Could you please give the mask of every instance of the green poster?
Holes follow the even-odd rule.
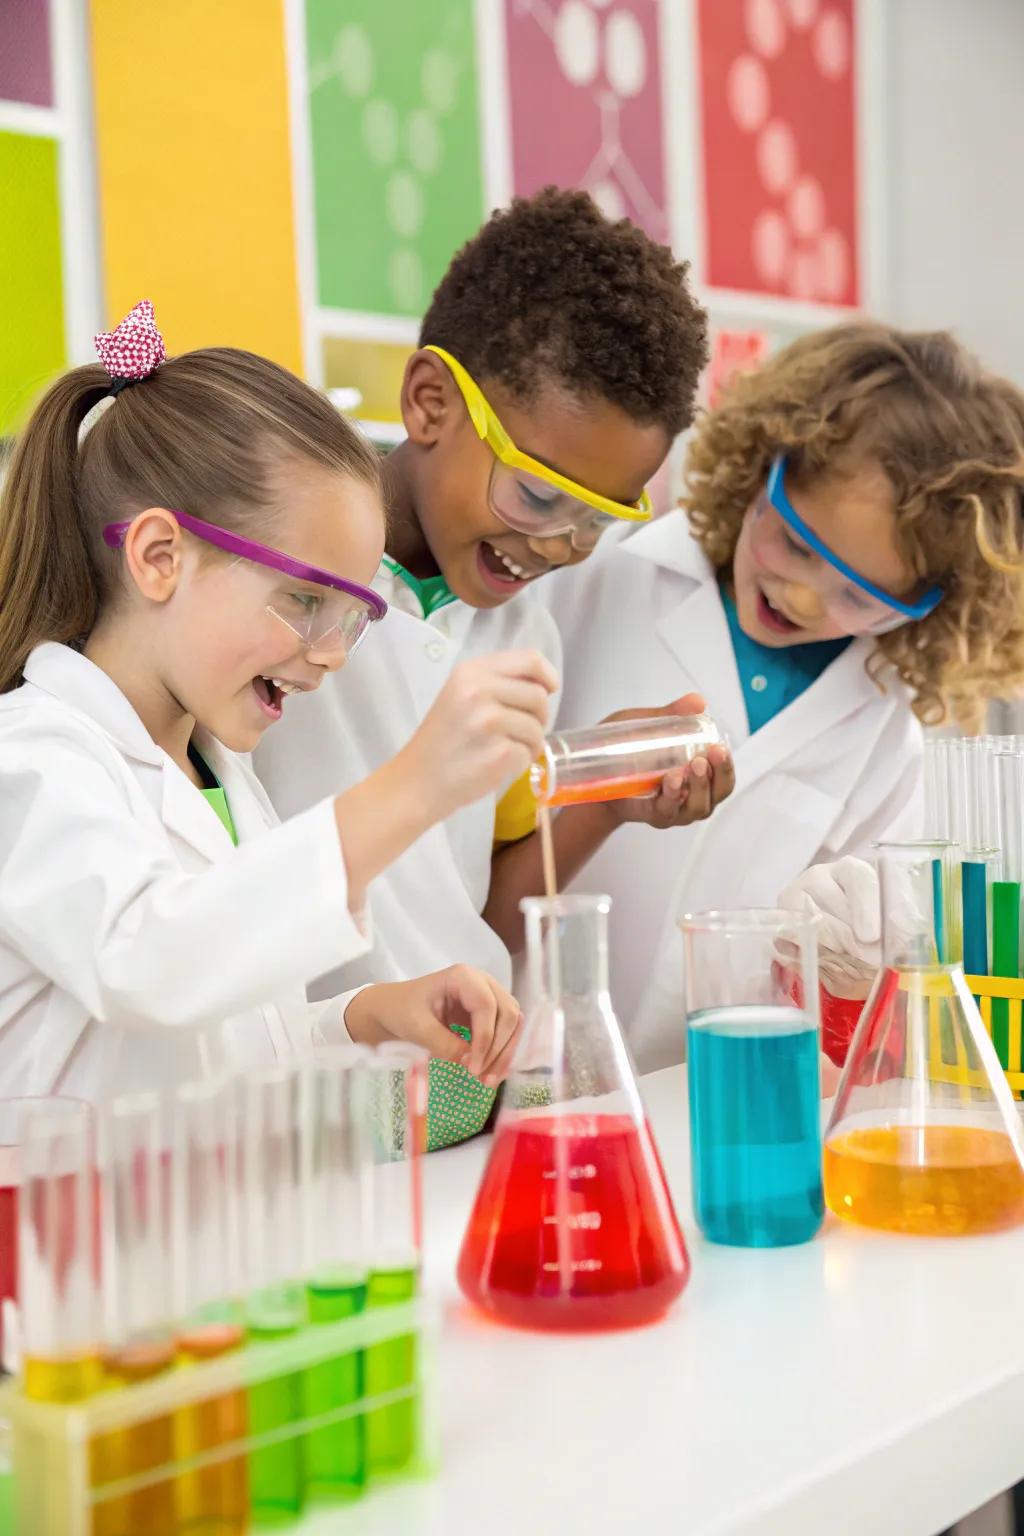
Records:
[[[478,227],[483,216],[474,31],[473,0],[307,0],[307,28],[319,301],[321,306],[419,317],[455,249]]]
[[[65,364],[56,143],[50,139],[0,131],[0,335],[0,436],[19,427],[37,394]]]

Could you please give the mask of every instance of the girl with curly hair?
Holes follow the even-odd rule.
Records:
[[[869,855],[874,841],[917,835],[921,810],[922,725],[980,722],[987,698],[1010,695],[1024,684],[1024,591],[1019,573],[1024,517],[1024,394],[986,371],[947,333],[908,333],[877,323],[848,323],[802,338],[735,382],[722,405],[699,420],[689,448],[682,509],[635,533],[610,537],[584,572],[555,579],[545,597],[562,633],[566,661],[560,725],[586,724],[637,698],[639,678],[652,700],[692,688],[704,694],[735,748],[737,791],[709,822],[650,840],[630,826],[588,866],[578,885],[610,892],[616,901],[612,981],[638,1060],[647,1069],[684,1056],[677,918],[685,910],[777,903],[779,893],[815,865]],[[828,881],[830,914],[856,950],[860,913],[875,910],[855,866],[851,880]],[[820,871],[793,898],[800,904],[820,905]]]

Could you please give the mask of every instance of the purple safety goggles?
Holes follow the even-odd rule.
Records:
[[[386,616],[387,603],[371,589],[291,557],[285,553],[179,511],[169,509],[183,529],[203,541],[237,557],[319,589],[290,591],[283,584],[267,604],[267,610],[294,632],[309,649],[342,651],[350,658],[372,624]],[[105,543],[113,550],[122,546],[131,521],[107,524],[101,532]]]

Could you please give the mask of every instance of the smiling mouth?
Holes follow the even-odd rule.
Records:
[[[252,681],[252,688],[265,714],[272,720],[278,720],[282,716],[284,699],[289,695],[306,691],[301,685],[283,678],[258,676]]]
[[[799,632],[805,627],[788,618],[782,611],[773,605],[761,587],[758,585],[758,601],[757,605],[759,622],[766,628],[777,634],[791,634]]]
[[[481,564],[488,575],[496,581],[512,586],[522,585],[545,573],[548,567],[530,570],[520,564],[496,546],[486,541],[482,541],[479,547]]]

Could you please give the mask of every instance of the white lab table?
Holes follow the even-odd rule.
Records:
[[[798,1248],[759,1252],[716,1248],[697,1237],[690,1204],[685,1068],[673,1068],[640,1083],[689,1244],[693,1270],[688,1288],[666,1321],[641,1331],[572,1337],[511,1331],[482,1321],[461,1299],[453,1276],[461,1234],[490,1142],[481,1139],[426,1159],[426,1285],[440,1297],[444,1314],[440,1359],[442,1467],[432,1484],[383,1489],[344,1519],[307,1521],[307,1532],[356,1531],[362,1536],[795,1536],[931,1536],[1024,1475],[1024,1231],[990,1238],[917,1241],[857,1231],[830,1218],[816,1241]]]

